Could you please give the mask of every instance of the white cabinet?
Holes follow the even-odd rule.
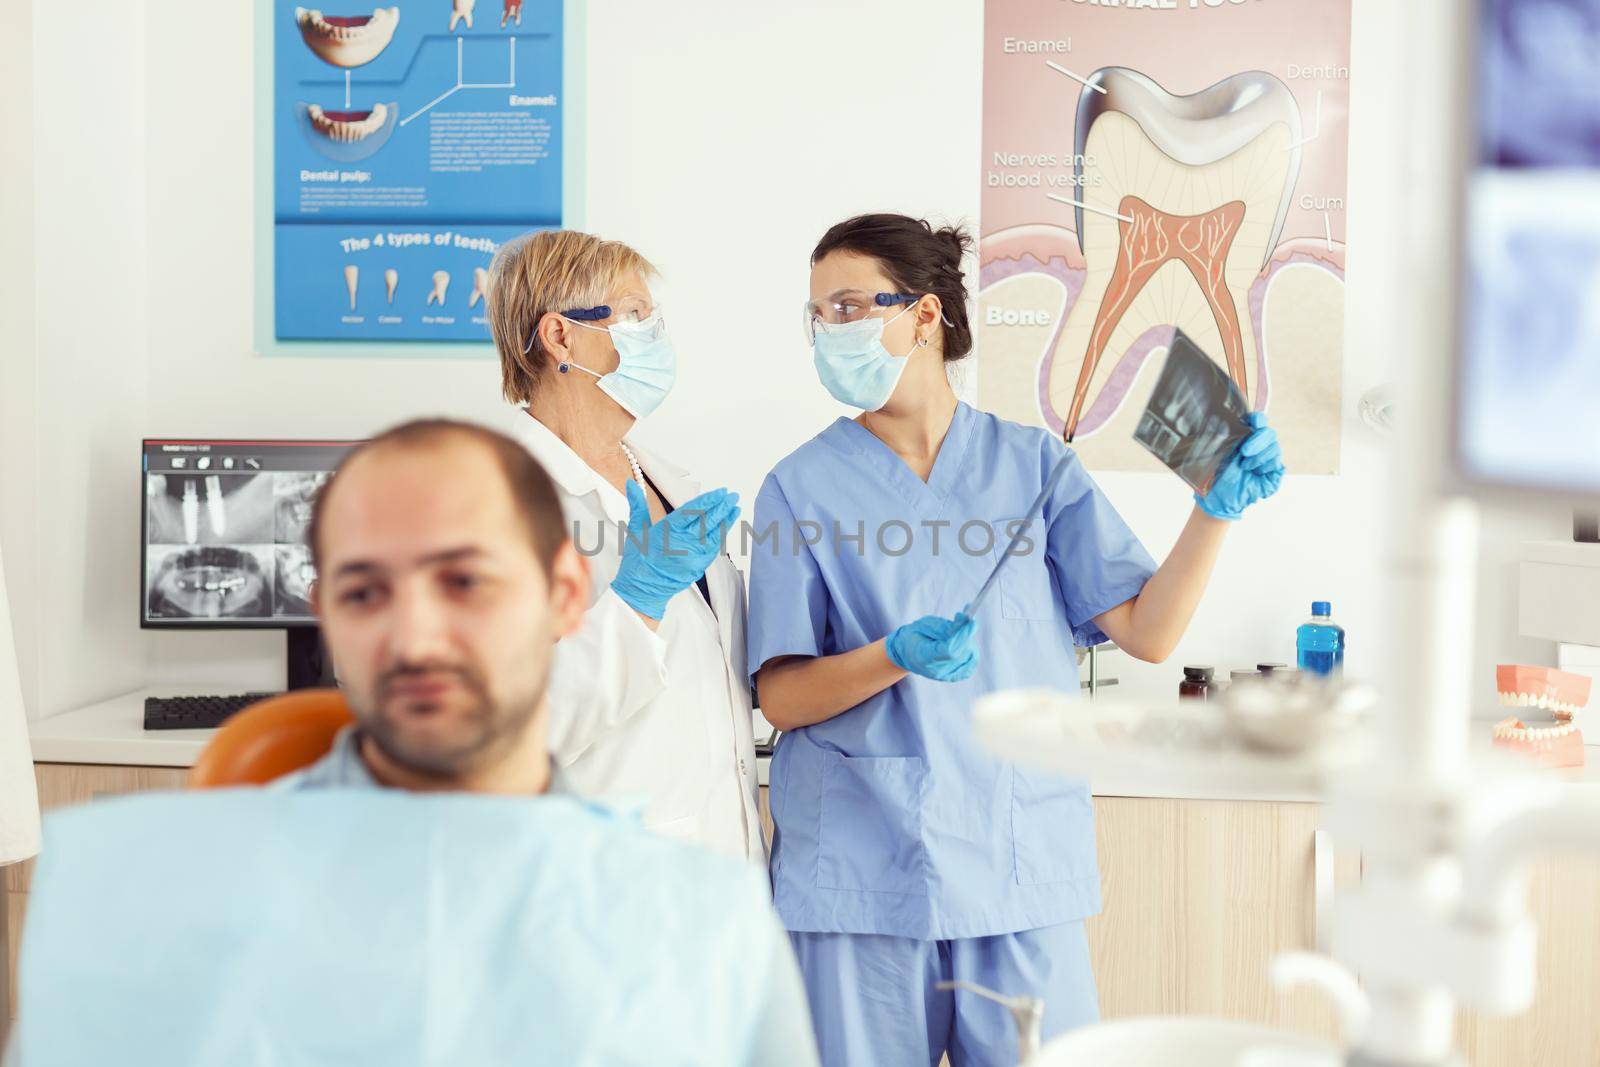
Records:
[[[1519,569],[1519,631],[1522,635],[1576,645],[1600,646],[1600,544],[1558,542],[1530,542],[1522,545]]]

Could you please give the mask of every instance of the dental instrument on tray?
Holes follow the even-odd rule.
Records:
[[[980,698],[974,705],[973,728],[981,743],[1004,760],[1045,765],[1053,771],[1105,782],[1132,778],[1159,780],[1172,787],[1221,796],[1241,782],[1256,790],[1313,795],[1360,765],[1372,752],[1371,715],[1377,704],[1377,691],[1363,684],[1329,684],[1293,676],[1232,686],[1221,701],[1150,703],[1104,697],[1090,704],[1070,694],[1043,688],[1001,691]]]
[[[1368,684],[1331,682],[1315,675],[1297,672],[1251,676],[1229,687],[1220,701],[1231,735],[1247,747],[1260,751],[1290,754],[1333,751],[1352,739],[1378,705],[1378,691]]]

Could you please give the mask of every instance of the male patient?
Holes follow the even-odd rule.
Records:
[[[345,696],[357,720],[318,764],[280,781],[284,787],[394,787],[412,790],[531,794],[563,791],[546,746],[545,692],[554,643],[580,626],[589,590],[587,562],[568,539],[553,483],[524,448],[499,434],[466,423],[415,422],[390,431],[351,454],[324,489],[315,505],[307,535],[319,580],[312,586],[312,602]]]
[[[142,796],[69,810],[51,819],[30,902],[19,986],[19,1064],[476,1064],[816,1064],[799,977],[759,876],[744,863],[649,834],[631,820],[560,794],[545,744],[545,683],[553,643],[578,625],[588,598],[586,564],[563,534],[560,506],[548,477],[520,445],[480,427],[440,421],[405,424],[355,450],[320,494],[309,533],[320,576],[313,602],[356,721],[324,759],[276,788]]]

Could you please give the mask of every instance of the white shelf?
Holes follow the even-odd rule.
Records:
[[[146,731],[143,727],[143,705],[145,696],[203,695],[228,691],[225,687],[165,686],[122,694],[111,699],[30,723],[29,732],[34,762],[46,762],[177,767],[190,767],[216,730],[211,729]]]
[[[1521,558],[1525,561],[1600,570],[1600,544],[1582,543],[1570,541],[1531,541],[1522,543]]]

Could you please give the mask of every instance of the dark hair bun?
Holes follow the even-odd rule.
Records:
[[[972,246],[972,239],[963,227],[956,225],[942,227],[935,231],[935,235],[943,239],[952,246],[953,252],[958,259],[965,256]]]

